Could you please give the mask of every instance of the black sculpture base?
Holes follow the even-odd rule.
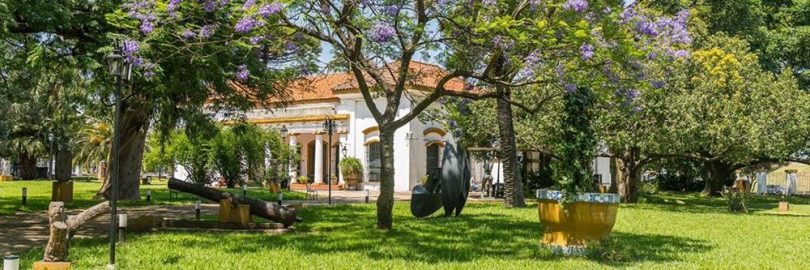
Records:
[[[459,216],[467,201],[471,175],[470,170],[469,158],[467,152],[462,148],[456,146],[450,142],[446,142],[442,162],[442,167],[428,173],[428,179],[424,186],[419,184],[413,188],[411,203],[411,211],[412,215],[418,218],[424,218],[434,213],[443,207],[445,211],[445,216],[448,217],[454,214]]]

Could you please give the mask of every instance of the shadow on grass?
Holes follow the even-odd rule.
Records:
[[[397,204],[395,230],[381,231],[369,226],[375,222],[373,207],[350,205],[308,208],[300,212],[306,221],[298,224],[295,233],[277,236],[257,234],[227,233],[208,233],[191,237],[171,237],[183,233],[159,233],[149,241],[181,241],[185,250],[205,250],[217,245],[235,258],[249,254],[267,254],[281,248],[294,250],[300,254],[300,258],[320,254],[358,254],[365,258],[378,261],[399,260],[410,262],[438,263],[469,262],[481,259],[549,261],[565,259],[540,246],[541,227],[538,222],[526,218],[525,209],[510,209],[502,213],[494,213],[495,206],[471,205],[466,213],[457,218],[431,217],[420,220],[405,215],[404,204]],[[615,232],[609,242],[594,249],[593,254],[582,258],[606,265],[623,266],[650,261],[655,262],[677,261],[691,253],[707,252],[712,248],[705,241],[681,237]],[[147,259],[159,263],[169,264],[178,259],[166,253],[167,257]]]
[[[665,211],[691,213],[729,213],[727,203],[725,199],[721,197],[707,197],[692,193],[688,194],[672,193],[660,193],[662,194],[648,195],[643,196],[640,203],[634,204],[622,204],[622,206],[640,209],[661,210]],[[777,209],[781,196],[769,196],[751,195],[746,200],[746,206],[750,213],[755,213],[769,211]],[[804,197],[788,197],[787,200],[792,204],[803,205],[810,204],[810,198]]]

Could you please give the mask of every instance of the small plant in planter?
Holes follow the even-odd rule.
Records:
[[[344,179],[346,185],[350,187],[356,187],[359,185],[361,176],[363,175],[363,167],[359,159],[352,157],[347,157],[340,160],[339,167]]]
[[[297,183],[300,184],[307,184],[309,182],[309,178],[306,176],[302,176],[304,175],[297,177]]]
[[[580,255],[586,252],[585,247],[590,243],[603,241],[607,239],[615,223],[619,200],[619,194],[589,193],[597,190],[590,164],[595,157],[597,143],[591,124],[593,113],[590,108],[593,101],[592,92],[587,88],[580,88],[566,95],[565,106],[565,113],[562,118],[562,142],[557,150],[562,162],[558,172],[560,190],[546,190],[542,189],[537,191],[539,217],[544,230],[541,242],[554,251],[568,255]]]

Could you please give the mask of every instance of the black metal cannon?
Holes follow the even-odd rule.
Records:
[[[443,153],[442,166],[428,173],[428,179],[424,185],[416,185],[413,189],[411,203],[411,211],[412,215],[418,218],[426,217],[434,213],[443,207],[445,211],[445,216],[450,217],[454,212],[457,217],[464,207],[467,201],[471,178],[469,157],[467,151],[461,147],[447,141]]]

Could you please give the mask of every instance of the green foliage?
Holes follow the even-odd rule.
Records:
[[[309,182],[309,178],[307,176],[303,175],[299,176],[298,175],[297,180],[296,178],[298,184],[307,184]]]
[[[564,113],[562,120],[562,141],[558,146],[557,152],[563,162],[559,165],[560,187],[569,196],[582,192],[593,191],[595,187],[591,164],[596,154],[597,141],[592,127],[593,111],[591,107],[594,101],[590,88],[580,88],[566,96]]]
[[[806,241],[806,217],[785,216],[766,214],[779,203],[776,197],[756,198],[748,201],[750,214],[728,214],[723,199],[666,194],[648,198],[655,202],[620,205],[618,219],[608,242],[595,246],[590,256],[562,258],[537,245],[543,230],[538,221],[536,204],[526,208],[508,208],[499,203],[468,203],[460,217],[448,219],[436,216],[424,219],[410,218],[408,202],[396,202],[393,210],[399,226],[407,229],[384,231],[372,229],[376,211],[373,204],[359,204],[305,207],[298,212],[305,222],[297,223],[295,233],[274,235],[227,232],[204,233],[198,232],[165,232],[127,235],[127,244],[119,246],[118,267],[128,269],[347,269],[670,269],[744,269],[755,268],[804,269],[810,267],[810,242]],[[84,269],[104,268],[107,263],[107,239],[81,239],[71,242],[71,260],[74,267]],[[42,247],[22,254],[21,268],[29,269],[31,264],[42,259]],[[798,205],[795,210],[810,213],[807,199],[792,198],[791,206]],[[450,249],[441,241],[454,241]],[[731,255],[734,259],[718,260]],[[239,257],[234,255],[235,249],[240,251]]]
[[[340,160],[339,167],[342,174],[344,178],[352,175],[363,176],[363,168],[362,164],[358,158],[352,157],[345,157]]]

